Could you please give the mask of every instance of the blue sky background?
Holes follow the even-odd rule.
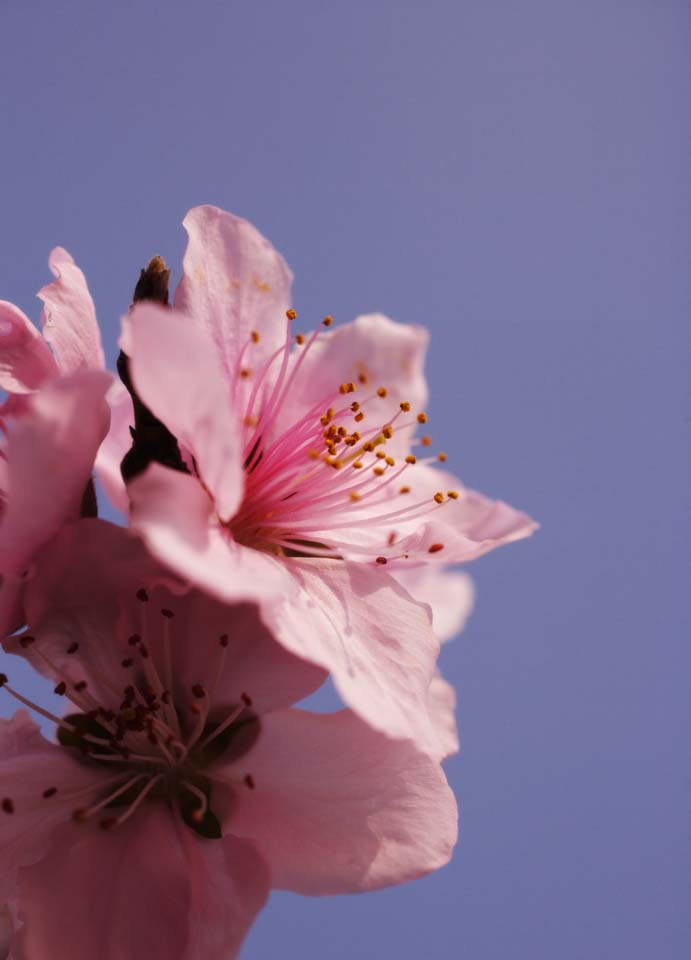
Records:
[[[46,260],[52,245],[64,244],[86,271],[112,361],[118,323],[141,265],[157,251],[177,270],[185,241],[179,223],[189,206],[210,201],[254,220],[296,270],[296,306],[305,319],[331,313],[340,321],[374,308],[432,329],[429,369],[434,430],[464,481],[526,509],[543,523],[538,536],[473,563],[479,601],[467,631],[444,652],[443,669],[459,688],[463,752],[447,768],[461,806],[462,840],[451,867],[424,881],[370,896],[316,900],[276,894],[245,944],[246,960],[287,955],[317,960],[455,958],[685,960],[691,949],[689,590],[691,282],[689,278],[691,9],[670,0],[433,0],[182,2],[0,0],[0,294],[39,318],[35,293],[49,277]]]

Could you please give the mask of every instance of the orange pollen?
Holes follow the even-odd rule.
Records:
[[[387,390],[386,388],[382,386],[377,389],[377,395],[381,398],[385,398],[387,395]]]
[[[409,412],[411,408],[411,404],[406,401],[404,401],[400,403],[400,409],[404,412]]]
[[[303,334],[297,334],[295,338],[297,344],[302,346],[305,342],[305,338]]]
[[[355,401],[351,403],[350,408],[352,412],[356,413],[360,408],[360,403],[356,401]]]
[[[356,388],[354,383],[348,382],[349,383],[344,383],[340,385],[339,389],[339,393],[344,394],[355,392]]]
[[[421,444],[426,447],[429,447],[432,442],[432,438],[428,435],[424,435],[426,436],[421,437]]]
[[[440,551],[444,549],[444,544],[436,543],[431,545],[428,549],[428,553],[435,553]]]
[[[260,334],[256,331],[252,331],[251,334],[251,338],[252,342],[256,344],[260,342]]]
[[[327,315],[322,322],[325,327],[330,327],[333,323],[333,317],[329,315]]]
[[[440,462],[446,462],[448,458],[446,453],[445,452],[442,452],[438,453],[437,458]]]
[[[387,439],[391,439],[393,435],[394,431],[392,425],[386,425],[382,430],[383,437]]]
[[[365,443],[363,446],[363,450],[366,452],[373,452],[375,449],[375,445],[372,441]]]
[[[386,461],[387,465],[392,467],[395,466],[395,459],[389,456],[387,458],[386,456]]]
[[[319,458],[320,457],[320,453],[319,451],[314,449],[310,449],[308,452],[308,456],[309,458],[314,460]]]
[[[376,452],[376,457],[381,460],[386,458],[386,454],[382,451],[381,450]]]
[[[360,469],[364,466],[363,465],[361,461],[355,461],[352,465],[353,469]]]
[[[241,378],[247,379],[247,378],[251,377],[252,373],[251,369],[247,368],[244,368],[240,370],[240,374]]]
[[[376,558],[376,563],[379,564],[384,565],[388,562],[386,557],[380,556]]]
[[[411,454],[408,454],[405,459],[406,463],[410,464],[414,464],[418,461],[417,460],[415,456]]]
[[[374,474],[378,476],[382,476],[385,472],[385,468],[379,467],[374,467],[373,470]]]
[[[459,494],[458,492],[453,490],[449,490],[448,492],[447,490],[447,495],[450,499],[457,500],[459,499]]]
[[[256,426],[258,422],[256,417],[249,415],[244,418],[244,422],[245,426],[252,427]]]
[[[361,498],[360,494],[355,491],[351,491],[349,495],[351,501],[355,502],[361,499]]]
[[[400,494],[405,494],[409,493],[411,488],[408,486],[402,486],[399,491]]]
[[[363,420],[365,416],[364,412],[359,412],[354,416],[354,420],[359,423]]]
[[[427,422],[428,418],[426,413],[422,412],[417,415],[417,422],[421,424],[423,424]]]
[[[444,502],[444,494],[441,492],[437,492],[434,496],[433,500],[439,504],[440,504]]]
[[[291,321],[296,319],[298,315],[296,311],[292,308],[288,308],[290,309],[286,310],[286,315],[287,319]]]

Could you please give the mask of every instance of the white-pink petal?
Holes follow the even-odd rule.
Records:
[[[301,595],[293,602],[268,610],[265,615],[277,638],[296,655],[312,660],[330,671],[335,685],[345,703],[374,728],[392,737],[412,739],[433,753],[438,751],[438,741],[427,710],[427,695],[439,648],[432,629],[429,608],[413,600],[399,584],[380,570],[340,561],[290,560],[290,569],[302,589]]]
[[[0,299],[0,388],[10,393],[31,393],[43,384],[57,375],[57,365],[47,345],[36,328],[21,310],[13,304]]]
[[[218,356],[208,335],[183,314],[152,303],[141,303],[123,321],[122,348],[130,359],[130,374],[138,394],[147,407],[158,417],[192,456],[203,482],[214,498],[217,510],[224,520],[231,518],[242,500],[244,485],[243,456],[238,420],[233,408],[229,385],[225,380]]]
[[[439,763],[407,741],[393,741],[373,730],[349,710],[325,716],[289,709],[265,717],[259,743],[233,767],[228,767],[220,774],[225,779],[248,772],[253,777],[254,790],[238,791],[237,803],[230,822],[231,829],[254,840],[272,870],[273,886],[306,894],[319,895],[370,890],[416,878],[447,863],[457,837],[457,813],[455,801]]]
[[[188,243],[183,262],[183,276],[174,296],[175,307],[186,313],[197,330],[204,330],[211,336],[227,376],[235,378],[240,352],[254,330],[261,339],[253,348],[253,358],[264,358],[280,345],[284,335],[286,309],[291,306],[290,293],[293,275],[282,257],[251,223],[213,206],[206,205],[191,209],[183,222],[188,235]]]
[[[105,364],[99,329],[94,306],[84,275],[68,252],[59,246],[50,253],[49,266],[56,279],[39,290],[38,296],[44,303],[41,320],[44,336],[52,348],[60,373],[67,374],[82,369],[103,369]]]

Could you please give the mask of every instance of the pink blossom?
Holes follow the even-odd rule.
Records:
[[[103,521],[84,520],[64,529],[43,552],[24,596],[30,632],[5,640],[5,651],[23,656],[52,681],[71,704],[67,718],[57,719],[60,745],[46,741],[24,711],[0,723],[0,902],[16,900],[22,925],[15,935],[16,960],[109,960],[165,957],[174,960],[227,960],[235,954],[271,886],[314,895],[362,891],[410,880],[446,863],[456,839],[456,806],[438,762],[409,741],[392,740],[373,730],[348,709],[332,715],[311,714],[290,706],[321,684],[325,672],[277,644],[252,604],[226,605],[184,585],[160,569],[135,538]],[[27,701],[3,674],[3,691],[51,718],[50,714]]]
[[[525,514],[462,487],[454,477],[437,469],[445,454],[430,455],[429,439],[415,433],[426,420],[427,389],[422,369],[428,336],[422,328],[398,324],[380,315],[363,316],[333,331],[330,316],[309,335],[298,333],[290,296],[291,273],[282,258],[250,224],[210,206],[192,210],[185,220],[189,241],[173,311],[151,304],[138,305],[124,321],[122,344],[139,397],[178,440],[189,472],[176,472],[155,464],[129,484],[132,524],[163,563],[224,599],[259,601],[276,636],[288,649],[329,669],[344,700],[374,727],[395,736],[413,736],[433,750],[434,735],[425,704],[438,648],[425,607],[415,604],[390,574],[414,565],[467,561],[503,543],[528,535],[536,526]]]
[[[31,393],[59,375],[69,374],[84,369],[104,369],[104,359],[94,306],[83,274],[67,251],[57,246],[50,254],[49,265],[56,279],[42,288],[38,295],[44,304],[41,316],[42,336],[20,309],[9,302],[0,300],[0,387],[11,394]]]
[[[109,416],[104,397],[112,379],[103,370],[103,355],[92,301],[83,276],[67,252],[58,247],[50,254],[49,265],[57,278],[38,293],[44,304],[41,319],[43,337],[20,309],[5,301],[0,301],[0,387],[10,394],[0,411],[0,629],[19,626],[22,615],[16,599],[19,580],[26,573],[37,550],[69,520],[78,516],[98,448],[107,431]]]

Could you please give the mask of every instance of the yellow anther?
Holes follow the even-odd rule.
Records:
[[[422,412],[417,415],[417,422],[421,424],[427,423],[428,419],[427,414],[423,412]]]
[[[357,461],[353,462],[352,467],[355,469],[360,469],[363,467],[363,463],[360,461]]]
[[[386,388],[382,386],[377,389],[377,395],[381,398],[385,398],[387,395],[387,390]]]
[[[411,408],[411,404],[406,401],[404,401],[400,403],[400,409],[405,412],[409,412]]]
[[[365,416],[364,412],[359,412],[354,416],[354,420],[359,423],[363,420]]]
[[[325,327],[330,327],[333,323],[333,317],[329,315],[327,315],[322,322]]]
[[[251,333],[251,338],[252,342],[256,344],[260,342],[260,333],[255,330],[254,329]]]
[[[418,461],[417,460],[415,456],[411,454],[408,454],[405,459],[406,463],[410,464],[414,464]]]
[[[400,494],[405,494],[409,493],[411,488],[408,486],[402,486],[399,491]]]
[[[346,383],[340,384],[339,391],[342,394],[346,394],[354,392],[356,388],[354,383],[350,382]]]
[[[304,335],[299,333],[295,337],[296,342],[298,345],[302,345],[305,343],[305,339]]]
[[[441,492],[437,492],[434,496],[433,500],[439,504],[440,504],[444,502],[444,494]]]
[[[297,312],[292,308],[288,308],[290,309],[286,310],[286,315],[287,319],[291,321],[296,319],[297,317]]]
[[[361,499],[361,495],[357,492],[355,491],[351,491],[349,495],[351,501],[357,501]]]
[[[382,434],[385,439],[391,439],[393,436],[394,430],[391,425],[387,425],[382,428]]]
[[[378,476],[382,476],[386,470],[382,467],[374,467],[373,470],[374,474]]]
[[[457,500],[459,499],[459,492],[454,490],[449,490],[448,492],[447,490],[447,495],[450,499]]]
[[[375,449],[375,445],[373,442],[369,441],[363,445],[363,451],[368,452],[373,452]]]
[[[356,413],[360,408],[360,403],[356,401],[355,401],[350,404],[350,408],[352,412]]]
[[[386,460],[387,465],[392,467],[395,466],[395,459],[387,455]]]
[[[422,437],[421,437],[420,441],[423,446],[427,447],[431,446],[432,440],[431,436],[427,435],[426,435]]]
[[[330,464],[334,469],[339,470],[343,467],[343,462],[340,460],[336,459],[330,461]]]
[[[446,462],[448,458],[446,453],[442,451],[438,453],[437,458],[440,462]]]
[[[377,459],[381,459],[379,460],[385,459],[386,455],[384,451],[380,450],[376,452],[376,455]]]

